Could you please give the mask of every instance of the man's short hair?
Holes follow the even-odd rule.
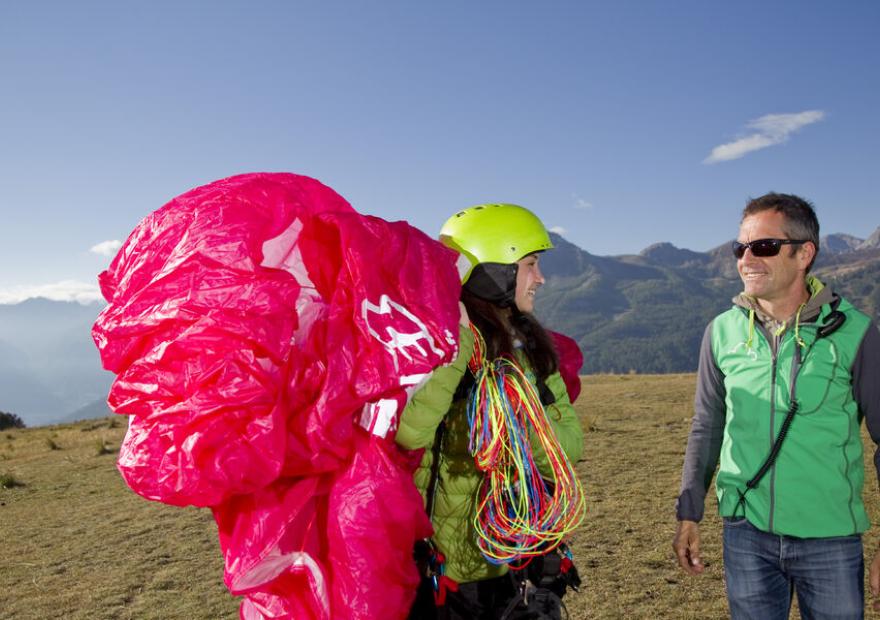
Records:
[[[771,210],[783,214],[785,221],[783,228],[789,239],[806,240],[812,242],[816,251],[814,256],[806,271],[809,272],[819,252],[819,225],[813,205],[808,201],[796,195],[771,192],[757,198],[750,199],[742,213],[742,219],[762,212]],[[792,246],[790,251],[792,256],[798,251],[797,246]]]

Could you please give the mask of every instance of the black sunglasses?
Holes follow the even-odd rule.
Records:
[[[776,239],[771,238],[757,240],[747,243],[741,243],[737,241],[732,241],[732,250],[734,255],[737,259],[741,259],[744,255],[747,248],[751,250],[752,254],[756,257],[772,257],[778,255],[781,249],[782,245],[800,245],[808,242],[808,240]]]

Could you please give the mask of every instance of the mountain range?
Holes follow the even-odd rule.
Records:
[[[0,305],[0,410],[17,414],[29,426],[33,426],[64,421],[79,409],[101,401],[106,397],[113,375],[101,368],[97,350],[91,338],[90,329],[103,305],[96,303],[87,305],[36,298],[10,305]],[[72,420],[95,416],[83,416]],[[102,414],[107,412],[104,404]]]
[[[706,252],[696,252],[665,243],[653,244],[639,254],[608,257],[594,256],[556,235],[551,235],[555,248],[540,259],[547,282],[538,296],[537,313],[546,325],[575,338],[584,354],[583,373],[654,373],[691,372],[695,370],[699,346],[705,326],[716,315],[730,306],[732,297],[742,290],[729,242]],[[820,239],[820,252],[813,269],[814,274],[876,320],[880,309],[880,232],[880,227],[865,240],[847,234],[833,234]]]
[[[539,293],[536,313],[546,326],[575,338],[584,353],[583,373],[662,373],[694,371],[702,332],[711,318],[728,307],[741,286],[729,242],[704,253],[680,248],[668,243],[653,244],[637,255],[595,256],[551,232],[555,248],[540,259],[547,283]],[[33,299],[12,305],[0,305],[0,410],[18,414],[29,427],[99,417],[109,412],[104,400],[113,377],[100,367],[98,354],[90,335],[91,326],[103,306],[97,303],[89,305]],[[823,236],[814,274],[873,317],[880,317],[880,227],[866,239],[844,234]]]

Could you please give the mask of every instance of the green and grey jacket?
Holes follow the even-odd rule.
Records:
[[[439,423],[446,422],[440,445],[438,474],[431,517],[435,532],[434,541],[446,557],[446,575],[460,583],[481,580],[499,576],[506,572],[507,567],[493,565],[484,559],[477,546],[477,535],[472,523],[476,512],[476,500],[482,478],[468,450],[469,430],[464,399],[455,399],[457,388],[467,369],[467,363],[473,352],[473,337],[469,329],[461,328],[460,333],[460,352],[451,366],[436,369],[430,379],[413,397],[403,412],[396,436],[397,443],[407,449],[427,448],[414,480],[424,497],[430,482],[433,459],[433,445]],[[580,458],[583,447],[583,432],[560,375],[556,373],[547,378],[546,383],[556,402],[544,408],[562,449],[573,463]],[[535,462],[542,473],[549,476],[549,466],[546,456],[535,441]],[[532,373],[526,368],[527,376],[534,381]]]
[[[698,521],[703,517],[705,496],[720,459],[716,483],[721,516],[744,517],[758,529],[777,534],[809,538],[851,535],[865,531],[870,526],[861,498],[864,479],[863,454],[860,426],[863,417],[874,442],[880,441],[880,333],[870,319],[811,277],[807,283],[812,297],[790,324],[772,324],[749,298],[741,295],[734,300],[737,305],[714,319],[706,329],[700,355],[694,415],[686,452],[681,491],[676,509],[678,519]],[[746,484],[764,464],[792,402],[797,401],[797,411],[775,462],[753,490],[746,491]],[[838,329],[824,338],[818,333],[835,309],[846,317]],[[880,451],[874,454],[880,477]]]

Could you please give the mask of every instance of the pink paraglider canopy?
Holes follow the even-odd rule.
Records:
[[[310,178],[289,174],[246,174],[218,181],[183,194],[142,220],[99,281],[108,303],[92,330],[105,367],[118,375],[108,398],[114,411],[132,416],[117,464],[129,487],[146,498],[176,505],[210,506],[218,525],[228,588],[243,597],[242,618],[405,618],[419,578],[411,558],[413,541],[431,532],[411,476],[418,455],[405,455],[392,443],[398,417],[408,398],[437,366],[451,362],[457,351],[459,284],[454,254],[413,227],[358,214],[333,190]]]

